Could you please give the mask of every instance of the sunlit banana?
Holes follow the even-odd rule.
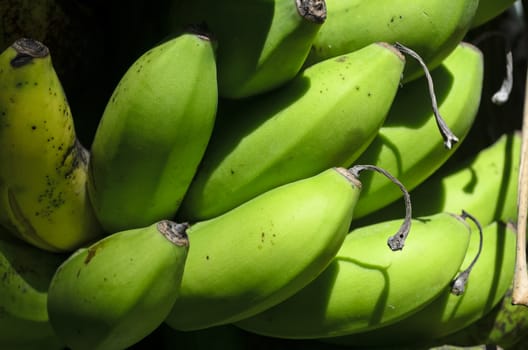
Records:
[[[153,331],[162,323],[178,296],[182,276],[189,245],[189,241],[185,232],[187,225],[164,220],[145,227],[122,231],[110,235],[85,248],[79,249],[61,264],[52,278],[48,294],[48,307],[49,319],[56,334],[71,349],[124,349],[136,343]]]
[[[422,78],[403,86],[396,96],[386,120],[375,139],[356,161],[363,164],[375,164],[389,171],[405,184],[407,188],[413,189],[436,171],[456,150],[473,125],[479,107],[483,78],[483,57],[479,49],[467,43],[461,43],[455,50],[441,65],[431,73],[434,83],[439,109],[446,123],[460,141],[449,150],[446,150],[439,135],[429,100],[426,80]],[[383,178],[371,178],[370,174],[365,174],[363,194],[358,203],[355,214],[358,219],[387,205],[398,198],[400,194]],[[453,212],[459,211],[461,207],[457,207]]]
[[[472,20],[472,29],[486,23],[491,20],[498,16],[514,4],[516,0],[480,0],[475,14]]]
[[[283,338],[320,338],[340,336],[369,330],[393,323],[424,307],[442,293],[456,274],[464,258],[470,239],[470,227],[459,215],[440,213],[432,216],[419,218],[414,220],[405,248],[401,251],[395,252],[385,249],[383,242],[387,233],[392,231],[400,224],[398,220],[384,222],[351,230],[333,261],[318,278],[287,300],[252,317],[240,321],[235,324],[248,331],[267,336]]]
[[[340,247],[348,231],[361,186],[355,169],[364,167],[360,165],[347,170],[343,168],[331,168],[311,177],[292,182],[270,190],[217,217],[193,224],[187,232],[192,243],[182,281],[181,293],[166,321],[173,328],[179,330],[196,330],[234,322],[253,315],[281,302],[298,291],[320,274],[333,258]],[[406,235],[409,223],[406,218],[395,236]],[[387,241],[377,242],[379,249],[394,254],[387,246]],[[391,229],[397,232],[396,223]]]
[[[274,187],[314,175],[330,167],[352,164],[375,136],[384,119],[398,88],[405,58],[392,46],[382,43],[375,43],[361,50],[322,62],[307,69],[284,87],[268,94],[243,101],[237,100],[219,106],[216,126],[202,162],[183,201],[178,216],[184,220],[202,220],[219,215]]]
[[[469,275],[464,293],[460,295],[452,294],[449,285],[440,296],[421,310],[392,325],[367,332],[324,340],[332,343],[360,347],[398,346],[424,346],[430,344],[433,339],[437,339],[460,330],[481,318],[492,310],[494,306],[498,304],[506,293],[512,282],[515,262],[515,229],[510,225],[495,222],[483,228],[482,251],[478,257]],[[480,237],[477,232],[473,232],[465,259],[460,268],[461,272],[471,263],[479,249]]]
[[[171,218],[177,210],[204,152],[213,128],[216,113],[217,99],[216,70],[213,43],[206,34],[190,31],[181,34],[147,51],[125,73],[109,100],[95,135],[91,150],[88,193],[98,218],[106,232],[115,232],[127,229],[146,226],[162,219]]]
[[[49,285],[55,271],[66,257],[62,255],[44,251],[15,239],[9,235],[0,236],[0,349],[61,349],[63,344],[55,335],[49,321],[47,309],[47,298]]]
[[[434,174],[411,192],[413,204],[413,214],[417,216],[429,215],[441,211],[452,211],[462,207],[480,220],[481,225],[487,225],[496,220],[506,221],[517,221],[517,201],[518,177],[521,147],[521,134],[514,132],[508,134],[504,134],[494,142],[471,157],[457,164],[447,164],[441,168]],[[359,224],[373,223],[382,220],[401,217],[401,206],[398,202],[361,219]]]
[[[87,161],[87,153],[77,140],[72,116],[66,97],[52,63],[49,50],[43,43],[22,37],[0,54],[0,225],[16,236],[40,248],[52,251],[70,251],[99,237],[101,233],[86,193]]]
[[[317,35],[307,60],[308,65],[358,49],[377,41],[385,41],[391,43],[399,42],[416,51],[424,60],[431,69],[439,65],[444,58],[458,45],[468,30],[478,5],[478,0],[463,0],[452,2],[447,2],[439,0],[414,0],[411,5],[407,0],[382,0],[375,1],[353,0],[326,0],[328,17]],[[414,62],[409,62],[405,68],[404,81],[408,81],[422,75],[421,68]]]
[[[219,94],[224,97],[239,98],[255,95],[274,89],[292,79],[300,70],[316,35],[326,17],[325,0],[231,0],[218,2],[207,0],[185,0],[176,2],[169,17],[169,27],[175,29],[190,23],[205,23],[219,43],[217,54]]]

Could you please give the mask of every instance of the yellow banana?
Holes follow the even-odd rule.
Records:
[[[70,108],[58,77],[53,67],[49,50],[45,45],[35,40],[24,38],[16,41],[0,54],[0,165],[0,224],[16,236],[40,248],[51,251],[71,251],[101,236],[101,229],[95,217],[86,192],[87,172],[87,152],[77,140]]]
[[[448,286],[438,298],[419,311],[389,326],[380,328],[369,332],[359,333],[347,336],[328,339],[324,340],[335,344],[348,345],[359,347],[405,346],[425,346],[438,339],[462,329],[481,318],[492,310],[501,300],[506,293],[512,282],[515,262],[515,254],[516,234],[512,225],[507,226],[499,222],[494,222],[483,228],[483,242],[477,232],[473,232],[465,259],[461,266],[460,273],[471,264],[482,243],[482,250],[469,275],[464,293],[460,295],[453,294]]]
[[[201,329],[234,322],[256,314],[290,297],[318,276],[331,261],[343,242],[352,218],[355,204],[360,193],[361,185],[356,175],[356,169],[366,169],[361,166],[356,166],[348,170],[343,168],[330,168],[316,175],[280,186],[264,193],[217,217],[196,223],[187,231],[192,242],[182,281],[181,293],[166,321],[174,329],[187,331]],[[406,235],[406,220],[395,236]],[[379,248],[390,252],[386,242],[381,242]]]
[[[400,42],[404,45],[413,49],[422,57],[431,70],[440,64],[457,46],[469,29],[473,17],[476,11],[479,0],[462,0],[446,2],[441,0],[415,0],[411,3],[406,0],[379,0],[375,1],[355,0],[326,0],[327,8],[327,19],[318,33],[315,39],[306,64],[310,65],[325,59],[359,49],[374,42],[381,41],[392,43]],[[403,81],[409,81],[423,74],[420,67],[414,62],[409,62],[405,69]]]
[[[442,139],[438,137],[438,130],[431,107],[425,77],[403,86],[396,96],[385,122],[375,139],[357,159],[357,163],[374,164],[391,172],[411,190],[433,174],[456,150],[470,130],[478,111],[484,75],[483,70],[483,59],[481,51],[473,45],[461,43],[441,65],[431,73],[437,95],[439,111],[443,116],[446,123],[460,141],[449,150],[445,150]],[[355,217],[360,218],[389,204],[400,196],[385,179],[372,177],[367,173],[364,179],[364,192],[357,205]],[[460,206],[453,211],[459,211]]]
[[[176,212],[206,148],[215,121],[217,101],[216,69],[213,43],[207,35],[189,30],[147,51],[128,69],[115,89],[106,107],[92,143],[88,184],[88,193],[98,218],[106,232],[115,232],[128,229],[147,226],[157,221],[172,217]]]
[[[205,23],[219,43],[217,54],[219,96],[230,98],[243,98],[263,93],[272,90],[289,81],[300,71],[315,36],[326,18],[325,0],[229,0],[220,2],[207,0],[185,0],[176,2],[169,16],[169,28],[176,31],[182,25],[193,23]]]
[[[461,265],[467,250],[470,238],[470,228],[460,216],[446,213],[440,213],[434,215],[413,220],[411,230],[405,247],[402,251],[394,252],[386,249],[384,242],[387,232],[391,232],[399,224],[398,220],[387,221],[353,230],[347,235],[343,244],[330,265],[312,282],[297,293],[283,302],[256,315],[235,323],[244,330],[267,336],[299,339],[335,337],[375,329],[395,322],[421,309],[441,294],[450,283]]]
[[[187,225],[163,220],[146,227],[122,231],[109,235],[86,248],[81,248],[66,259],[57,269],[51,280],[48,293],[48,308],[49,320],[56,334],[70,349],[124,349],[136,343],[153,331],[162,323],[178,295],[189,244],[188,238],[185,232]]]
[[[201,164],[185,196],[177,217],[184,221],[205,220],[219,215],[268,190],[287,183],[314,175],[330,167],[351,165],[372,140],[383,122],[398,88],[405,58],[395,47],[382,43],[375,43],[361,50],[322,62],[307,69],[284,87],[268,94],[241,101],[237,100],[219,106],[217,123]]]

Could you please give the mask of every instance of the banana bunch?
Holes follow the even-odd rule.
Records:
[[[467,148],[471,155],[463,159],[454,157],[476,130],[486,83],[486,53],[470,40],[472,31],[480,30],[511,6],[513,1],[459,0],[455,1],[275,0],[166,0],[143,36],[125,38],[116,46],[122,48],[137,40],[134,50],[122,50],[111,67],[124,66],[101,107],[95,132],[85,147],[76,136],[83,122],[70,104],[45,43],[22,37],[0,53],[0,349],[113,350],[156,348],[262,348],[295,350],[389,348],[420,350],[445,344],[474,347],[487,342],[513,348],[527,327],[526,313],[510,304],[515,268],[517,204],[523,137],[517,129],[495,135],[485,146]],[[133,0],[134,11],[150,6],[145,0]],[[128,35],[120,27],[112,38]],[[126,54],[145,46],[135,57]],[[165,33],[151,40],[161,27]]]

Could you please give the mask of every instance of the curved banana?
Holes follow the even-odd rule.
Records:
[[[330,265],[311,283],[289,299],[252,317],[240,321],[235,324],[247,331],[267,336],[283,338],[316,338],[335,337],[378,328],[395,322],[426,306],[442,293],[454,277],[463,261],[470,239],[470,230],[464,219],[454,214],[440,213],[431,216],[413,220],[411,234],[407,240],[405,249],[399,252],[388,251],[384,246],[385,235],[399,224],[398,220],[388,221],[352,230],[347,236],[343,244]]]
[[[106,232],[115,232],[128,229],[147,226],[157,221],[173,217],[201,160],[214,125],[217,103],[216,69],[213,43],[207,35],[196,32],[185,32],[147,51],[125,73],[109,100],[95,135],[91,150],[88,193],[98,218]]]
[[[385,122],[375,139],[357,159],[357,163],[374,164],[389,171],[411,190],[433,174],[456,150],[463,141],[473,124],[479,108],[483,79],[483,57],[481,51],[471,44],[461,43],[441,65],[431,73],[435,86],[439,110],[447,124],[460,141],[449,150],[445,149],[442,138],[438,137],[438,130],[428,96],[427,82],[422,78],[403,86],[396,96]],[[363,182],[363,194],[356,207],[355,217],[360,218],[389,204],[401,195],[392,188],[390,183],[382,178],[373,178],[367,173]],[[454,211],[460,210],[459,205]]]
[[[178,296],[182,276],[189,245],[189,241],[185,232],[187,225],[164,220],[145,227],[122,231],[109,235],[86,248],[79,249],[61,264],[53,276],[48,291],[48,307],[49,319],[56,334],[71,349],[124,349],[141,340],[161,324]]]
[[[494,221],[515,222],[517,218],[517,204],[518,178],[521,149],[521,135],[515,131],[508,134],[504,134],[494,142],[471,157],[459,163],[447,164],[411,192],[413,204],[413,215],[418,216],[430,215],[440,211],[452,211],[462,207],[476,217],[483,226],[487,225]],[[359,220],[359,224],[367,224],[388,219],[401,217],[401,205],[395,203]],[[430,194],[434,194],[433,199]]]
[[[0,289],[0,349],[22,349],[26,348],[41,349],[61,349],[63,344],[55,335],[48,318],[47,305],[48,288],[53,275],[58,267],[66,258],[65,256],[45,251],[15,239],[9,235],[0,237]]]
[[[464,346],[468,346],[474,344],[495,344],[505,349],[515,349],[515,345],[527,339],[528,327],[528,309],[523,305],[514,305],[512,301],[512,289],[511,286],[504,296],[494,309],[485,316],[467,327],[453,334],[437,340],[438,343],[446,343]]]
[[[23,38],[16,41],[0,54],[0,165],[0,225],[16,236],[37,247],[50,251],[71,251],[100,237],[102,232],[91,207],[86,191],[87,173],[87,152],[77,140],[70,108],[58,77],[53,67],[49,50],[45,45],[35,40]]]
[[[474,28],[484,24],[497,17],[498,16],[514,4],[516,0],[480,0],[475,14],[472,21],[471,27]]]
[[[344,169],[332,168],[314,176],[289,183],[266,192],[217,217],[196,223],[189,228],[188,234],[193,245],[188,257],[183,277],[180,295],[166,321],[173,328],[179,330],[195,330],[228,323],[253,315],[287,298],[316,277],[330,261],[342,243],[352,219],[353,209],[359,195],[361,183]]]
[[[188,231],[193,246],[189,253],[182,281],[181,293],[166,321],[173,328],[179,330],[196,330],[234,322],[256,314],[290,297],[318,276],[330,262],[340,247],[347,233],[361,188],[357,170],[360,165],[349,169],[331,168],[311,177],[285,184],[264,193],[217,217],[193,224]],[[407,235],[411,216],[407,216],[396,235]],[[385,241],[380,248],[390,251]]]
[[[375,136],[384,119],[398,88],[405,58],[393,47],[383,43],[377,43],[347,55],[322,62],[307,69],[284,87],[268,94],[243,101],[238,100],[228,104],[220,104],[215,128],[202,162],[183,200],[178,216],[185,221],[204,220],[221,214],[266,191],[289,182],[312,176],[330,167],[349,165],[357,158]]]
[[[482,250],[469,276],[465,290],[461,296],[451,293],[450,288],[446,288],[438,298],[419,311],[394,324],[367,332],[323,340],[331,343],[359,347],[408,346],[424,346],[430,344],[433,339],[437,339],[460,330],[481,318],[492,310],[502,300],[513,280],[513,274],[515,265],[516,233],[513,226],[494,222],[483,228]],[[481,243],[479,234],[473,230],[465,260],[460,267],[460,273],[471,263],[478,251]]]
[[[328,17],[316,37],[305,65],[310,65],[325,59],[336,56],[359,49],[374,42],[381,41],[392,43],[399,42],[413,49],[424,59],[430,70],[439,65],[457,46],[469,29],[473,17],[476,11],[479,0],[462,0],[447,3],[441,0],[414,0],[411,5],[407,0],[382,0],[375,1],[353,0],[326,0]],[[421,68],[414,62],[410,62],[406,66],[403,80],[409,81],[423,75]]]
[[[221,2],[206,0],[184,0],[175,3],[169,17],[169,28],[176,31],[182,25],[193,23],[205,23],[219,43],[217,53],[219,96],[230,98],[243,98],[263,93],[274,89],[292,79],[300,70],[307,56],[315,36],[326,18],[325,0],[230,0]]]

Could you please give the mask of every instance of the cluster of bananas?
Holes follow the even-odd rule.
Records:
[[[158,349],[185,343],[191,348],[223,338],[217,348],[246,348],[250,342],[262,342],[271,348],[316,349],[407,347],[424,348],[444,344],[466,345],[493,344],[511,348],[528,328],[528,312],[509,301],[515,265],[515,228],[521,141],[519,132],[506,133],[462,162],[448,162],[473,128],[481,103],[485,59],[478,47],[464,40],[468,31],[496,17],[514,3],[510,0],[408,1],[312,0],[223,1],[175,0],[167,16],[167,37],[140,55],[122,77],[109,98],[90,147],[80,144],[66,95],[44,42],[21,37],[0,54],[0,349],[123,349],[137,347],[148,339],[159,339]]]

